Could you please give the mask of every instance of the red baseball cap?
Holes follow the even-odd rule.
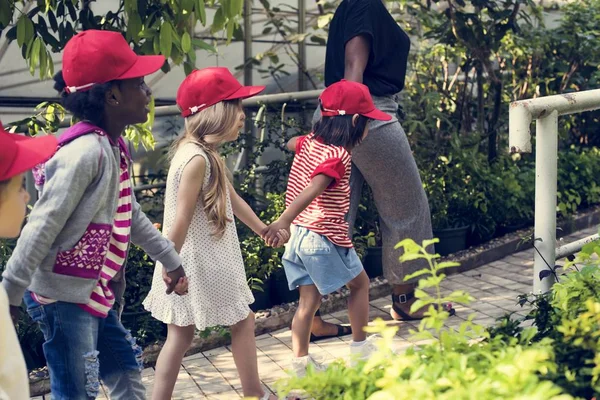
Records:
[[[16,134],[12,134],[5,131],[0,122],[0,181],[6,180],[24,172],[32,168],[36,165],[45,162],[54,154],[57,149],[57,140],[54,136],[48,135],[41,137],[32,138]]]
[[[184,79],[177,92],[176,102],[182,112],[181,115],[187,117],[205,109],[224,100],[229,100],[249,98],[258,94],[264,90],[266,86],[242,86],[226,67],[212,67],[199,70],[195,70]]]
[[[331,85],[324,90],[319,98],[321,105],[321,115],[327,117],[359,114],[371,119],[377,120],[388,121],[392,119],[390,115],[377,109],[374,104],[371,96],[368,87],[362,84],[351,81],[342,80]]]
[[[154,73],[162,67],[165,61],[165,57],[160,55],[146,56],[139,56],[131,48],[123,36],[118,32],[98,30],[87,30],[79,33],[69,40],[64,49],[63,56],[63,77],[67,86],[64,90],[68,93],[87,90],[95,84],[100,84],[115,80],[120,80],[141,77]]]

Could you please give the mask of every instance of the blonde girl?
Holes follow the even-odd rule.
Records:
[[[177,94],[177,102],[185,119],[185,134],[174,143],[167,181],[164,224],[164,234],[172,241],[188,267],[189,295],[177,299],[164,293],[161,266],[157,265],[152,288],[144,304],[154,317],[168,325],[167,339],[157,361],[153,400],[170,400],[184,354],[190,347],[196,328],[200,330],[218,325],[231,327],[233,357],[239,374],[244,395],[268,400],[271,396],[263,389],[259,380],[254,332],[254,316],[248,305],[255,301],[247,284],[242,255],[234,221],[234,215],[257,234],[262,235],[266,228],[249,206],[236,192],[226,176],[226,167],[218,152],[219,145],[236,140],[245,120],[241,99],[253,96],[261,92],[265,87],[243,87],[226,68],[208,68],[192,72],[182,83]],[[282,245],[290,236],[283,230],[272,243]]]

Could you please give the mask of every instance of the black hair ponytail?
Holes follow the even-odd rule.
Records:
[[[97,84],[93,86],[88,90],[74,93],[68,93],[65,91],[66,85],[62,72],[60,71],[54,75],[54,89],[58,92],[61,97],[61,103],[65,109],[71,112],[78,120],[87,120],[94,124],[99,126],[103,123],[105,104],[105,94],[115,82],[110,82],[103,84]]]

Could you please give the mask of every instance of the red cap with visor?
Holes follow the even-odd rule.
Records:
[[[211,67],[199,70],[195,70],[184,79],[177,92],[176,102],[180,109],[182,117],[188,117],[224,100],[231,100],[248,98],[257,95],[265,89],[265,86],[242,86],[226,67]]]
[[[392,119],[390,115],[376,108],[371,97],[368,87],[360,83],[350,81],[342,80],[327,87],[322,93],[319,99],[321,106],[321,115],[325,117],[330,117],[344,115],[351,115],[358,114],[376,120],[388,121]]]
[[[46,161],[57,151],[57,139],[50,135],[32,138],[16,134],[12,134],[5,131],[0,122],[0,181],[4,181],[31,169],[36,165]]]
[[[67,42],[63,54],[63,68],[62,73],[66,85],[65,92],[70,93],[88,90],[95,84],[100,84],[115,80],[121,80],[141,77],[152,74],[160,69],[165,62],[165,58],[161,55],[139,56],[132,50],[123,36],[118,32],[99,30],[86,30],[76,35]]]

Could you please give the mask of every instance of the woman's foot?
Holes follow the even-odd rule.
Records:
[[[430,306],[423,307],[413,312],[410,311],[412,306],[416,300],[414,293],[414,287],[408,291],[400,294],[395,286],[392,296],[392,306],[390,312],[392,318],[397,321],[403,321],[420,320],[424,318]],[[448,312],[451,316],[455,314],[455,311],[450,303],[448,303],[443,305],[444,310]]]
[[[311,331],[311,342],[313,342],[329,338],[335,337],[339,337],[348,335],[352,334],[352,330],[350,326],[344,325],[339,325],[327,322],[322,319],[318,310],[313,320]]]

